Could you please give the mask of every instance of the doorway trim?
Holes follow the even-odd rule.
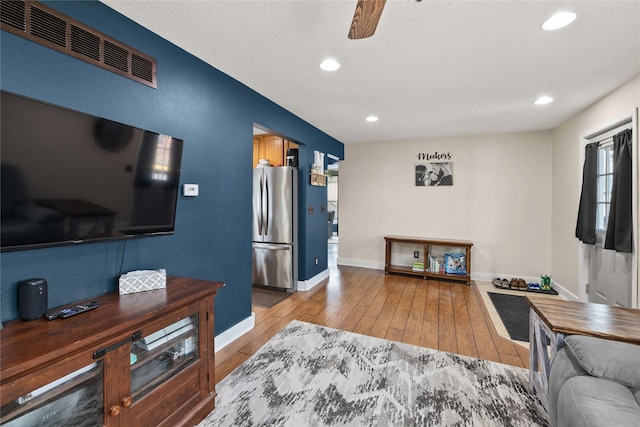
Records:
[[[639,240],[638,231],[638,161],[639,157],[638,150],[638,108],[634,109],[614,119],[608,121],[579,135],[579,165],[584,164],[584,150],[590,139],[623,125],[631,123],[633,155],[632,160],[632,173],[633,239],[633,244],[634,256],[632,260],[631,297],[631,308],[638,308],[638,271],[639,257],[638,244]],[[586,260],[586,252],[584,243],[578,242],[578,300],[584,302],[588,302],[588,295],[586,289],[588,278],[588,266]],[[578,182],[580,188],[582,181],[582,168],[579,166],[579,173]]]

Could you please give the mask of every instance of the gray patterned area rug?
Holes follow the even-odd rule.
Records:
[[[200,423],[199,427],[230,426],[548,426],[548,416],[536,397],[528,389],[528,373],[526,369],[357,334],[298,321],[293,321],[252,356],[217,385],[216,408]]]

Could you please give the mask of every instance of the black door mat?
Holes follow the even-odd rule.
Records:
[[[260,287],[252,286],[252,305],[263,308],[269,308],[284,300],[293,294],[293,292],[289,292],[283,289],[267,289]]]
[[[512,340],[529,342],[529,318],[530,308],[524,296],[488,292],[489,296]]]

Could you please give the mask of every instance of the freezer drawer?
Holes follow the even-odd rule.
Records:
[[[288,289],[294,289],[293,265],[293,245],[282,245],[257,243],[253,243],[253,255],[252,284]]]

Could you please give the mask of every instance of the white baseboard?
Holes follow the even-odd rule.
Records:
[[[243,335],[252,330],[255,326],[255,313],[252,312],[250,317],[245,319],[223,332],[215,336],[215,351],[217,352],[224,348]],[[329,277],[329,270],[327,269],[308,280],[304,281],[298,281],[298,291],[307,291],[320,283],[325,279]]]
[[[313,277],[307,280],[303,281],[298,281],[297,288],[298,291],[308,291],[320,283],[325,279],[329,277],[329,272],[328,268],[320,273]]]
[[[569,301],[579,301],[579,297],[574,294],[570,292],[566,289],[557,283],[553,281],[551,281],[552,287],[554,289],[558,292],[560,296]]]
[[[223,332],[215,336],[215,351],[217,352],[230,344],[237,339],[251,330],[255,327],[255,313],[252,312],[250,317],[245,319]],[[308,280],[298,282],[298,291],[307,291],[323,281],[325,279],[329,277],[329,270],[327,269]]]
[[[246,318],[230,328],[214,337],[215,343],[215,351],[218,352],[219,351],[243,335],[251,330],[255,327],[255,313],[252,312],[250,317]]]
[[[353,259],[343,258],[337,257],[337,265],[342,265],[358,267],[375,269],[380,270],[384,270],[384,262],[380,262],[374,261]]]

